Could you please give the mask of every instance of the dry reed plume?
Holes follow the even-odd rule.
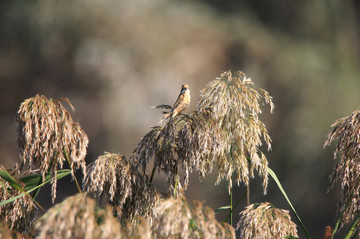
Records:
[[[357,110],[347,117],[339,119],[331,126],[333,129],[329,134],[325,142],[324,147],[329,145],[334,140],[338,140],[334,154],[334,158],[339,158],[340,160],[336,165],[330,177],[330,184],[328,190],[332,189],[337,180],[341,182],[341,198],[338,205],[338,212],[344,211],[341,224],[347,223],[357,217],[360,213],[360,110]]]
[[[263,177],[263,189],[266,194],[268,180],[267,161],[265,155],[258,149],[262,144],[262,138],[268,146],[268,150],[271,149],[271,140],[264,123],[259,120],[259,116],[262,112],[260,106],[262,102],[266,103],[270,105],[270,113],[274,108],[271,96],[263,89],[255,89],[253,81],[242,72],[238,72],[234,77],[230,71],[222,73],[219,78],[209,83],[207,87],[201,91],[198,107],[200,112],[209,108],[212,108],[212,117],[215,122],[215,126],[220,129],[214,149],[214,157],[206,158],[206,164],[210,165],[215,164],[218,171],[218,175],[217,182],[224,178],[229,182],[229,191],[232,186],[232,175],[236,171],[236,183],[242,182],[246,185],[248,185],[250,177],[254,177],[254,168],[258,171],[259,175]],[[199,172],[208,170],[200,168]]]
[[[265,156],[259,149],[262,144],[262,138],[270,150],[271,146],[271,141],[264,124],[257,118],[261,112],[260,105],[262,101],[270,105],[270,112],[274,107],[271,96],[265,91],[261,89],[257,90],[253,88],[253,82],[240,71],[234,78],[230,71],[222,73],[221,77],[209,83],[207,87],[201,91],[200,100],[198,104],[198,110],[188,115],[181,114],[170,121],[164,126],[153,127],[141,140],[134,151],[134,155],[138,164],[144,171],[152,158],[156,167],[164,171],[171,192],[177,182],[179,192],[183,184],[187,188],[189,173],[194,170],[198,170],[201,180],[216,167],[218,173],[217,184],[224,178],[229,181],[229,191],[232,186],[232,173],[237,172],[236,182],[249,184],[249,177],[254,177],[255,168],[263,178],[263,184],[264,194],[266,191],[268,178],[267,167],[268,162]],[[179,167],[184,168],[184,177],[183,181],[178,181]]]
[[[153,215],[153,209],[160,199],[159,195],[155,188],[147,183],[142,175],[127,161],[125,157],[118,154],[106,153],[98,158],[87,168],[87,174],[84,179],[83,189],[95,197],[99,206],[104,206],[108,203],[113,206],[118,216],[123,220],[133,220],[140,216],[143,216],[151,222]]]
[[[296,224],[292,221],[288,211],[287,210],[279,209],[275,208],[271,203],[266,202],[264,203],[256,204],[252,204],[246,207],[246,209],[240,213],[241,217],[237,225],[237,230],[240,230],[240,239],[252,239],[275,238],[284,238],[291,235],[291,236],[298,237],[296,226]]]
[[[65,101],[73,108],[68,99],[53,100],[39,95],[25,100],[21,105],[16,118],[18,125],[18,142],[23,166],[27,166],[30,170],[34,168],[39,170],[43,178],[51,171],[52,199],[56,198],[57,168],[63,168],[64,160],[69,163],[73,178],[75,169],[83,168],[83,189],[97,199],[94,200],[83,193],[70,197],[52,208],[36,222],[33,232],[34,238],[150,238],[154,236],[158,238],[235,238],[234,228],[226,223],[219,223],[215,218],[214,211],[198,202],[191,206],[182,195],[160,202],[160,195],[151,182],[153,173],[149,181],[146,171],[149,162],[154,159],[154,169],[162,170],[165,174],[169,190],[173,194],[183,192],[182,188],[186,189],[189,183],[189,174],[194,170],[198,172],[201,180],[216,168],[218,174],[217,183],[224,179],[228,181],[229,192],[232,187],[232,176],[236,171],[235,183],[248,185],[256,170],[263,179],[263,189],[266,194],[268,177],[266,156],[259,149],[264,141],[270,150],[271,140],[264,125],[259,119],[261,103],[269,104],[271,113],[274,107],[271,96],[263,89],[255,89],[252,80],[239,71],[234,77],[229,70],[207,85],[201,92],[197,110],[188,115],[179,114],[170,119],[164,126],[153,127],[139,142],[130,160],[119,154],[109,153],[100,156],[86,168],[85,159],[88,138],[78,124],[73,122],[69,112],[61,105],[61,100]],[[276,217],[272,220],[280,225],[292,222],[285,210],[275,209],[267,203],[262,211],[271,211],[272,215],[287,219],[280,222]],[[8,199],[9,188],[3,194],[2,201]],[[9,216],[4,211],[0,211],[3,218]],[[162,105],[158,108],[170,109],[168,105]],[[185,176],[179,180],[181,168]],[[20,223],[10,221],[15,228]],[[12,210],[17,206],[7,204]],[[253,210],[248,208],[243,212]]]
[[[20,155],[23,165],[27,165],[30,169],[34,168],[39,168],[43,177],[50,171],[53,178],[51,182],[52,186],[52,200],[56,199],[57,169],[63,167],[64,161],[68,161],[73,178],[75,169],[82,168],[84,174],[86,174],[86,164],[85,159],[88,142],[88,137],[80,127],[78,123],[73,122],[70,114],[60,102],[65,100],[73,110],[73,107],[67,98],[57,99],[48,99],[44,96],[36,95],[36,96],[25,100],[20,106],[15,120],[18,124],[18,143],[20,150]]]
[[[79,193],[79,194],[69,197],[62,202],[49,209],[47,213],[40,218],[35,225],[33,233],[35,238],[40,239],[90,239],[113,238],[125,238],[121,230],[121,225],[113,215],[111,208],[100,209],[96,207],[96,201],[88,197],[83,193]]]
[[[31,237],[27,235],[24,235],[14,230],[9,229],[9,228],[6,223],[2,222],[0,222],[0,239],[30,239]]]
[[[27,232],[31,229],[31,225],[34,220],[37,209],[35,205],[31,199],[27,196],[22,196],[10,203],[0,206],[0,219],[5,221],[10,227],[10,229],[15,229],[21,232]],[[9,199],[17,196],[23,193],[15,188],[11,187],[9,183],[1,178],[0,179],[0,202],[3,202]],[[9,172],[13,177],[16,171],[11,171],[13,172]],[[1,171],[6,169],[2,166],[0,166]],[[18,184],[22,185],[19,181]]]
[[[155,210],[157,215],[154,219],[153,229],[154,233],[153,235],[157,238],[211,238],[235,238],[234,228],[226,223],[219,223],[215,218],[214,211],[207,207],[202,206],[202,204],[196,201],[194,207],[191,207],[184,197],[180,196],[176,198],[171,198],[161,202]]]
[[[142,138],[134,152],[138,163],[141,166],[144,173],[148,162],[154,157],[154,164],[158,169],[162,169],[165,173],[170,192],[173,192],[179,172],[179,166],[184,167],[184,179],[178,181],[178,192],[181,192],[182,185],[187,188],[189,181],[189,174],[194,169],[200,168],[202,162],[200,159],[210,156],[212,152],[210,148],[213,146],[213,141],[216,136],[217,131],[211,119],[211,111],[207,110],[202,112],[195,112],[189,115],[180,115],[161,128],[160,126],[155,127]],[[203,178],[205,174],[200,172],[200,176]]]

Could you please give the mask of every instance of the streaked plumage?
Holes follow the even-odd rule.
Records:
[[[160,122],[161,123],[165,120],[169,118],[171,119],[175,117],[189,107],[191,98],[190,93],[189,85],[185,84],[183,85],[182,85],[180,93],[170,112],[165,114],[164,115],[161,119]]]

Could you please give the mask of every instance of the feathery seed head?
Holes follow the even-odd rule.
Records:
[[[360,212],[360,110],[356,110],[350,116],[337,120],[331,127],[334,129],[329,133],[323,147],[329,146],[332,141],[338,140],[334,154],[334,158],[339,158],[340,160],[336,165],[330,177],[330,184],[328,190],[332,189],[337,180],[341,182],[341,198],[338,205],[338,213],[344,210],[344,211],[341,223],[342,225],[357,217]]]
[[[106,153],[98,158],[88,167],[86,176],[83,183],[83,189],[95,197],[99,206],[103,207],[107,204],[112,205],[118,217],[120,217],[124,222],[127,218],[133,220],[140,216],[144,216],[150,223],[153,215],[153,207],[159,202],[160,198],[158,193],[154,187],[148,184],[142,175],[127,161],[125,157],[118,154]]]
[[[102,209],[97,208],[95,200],[88,197],[83,193],[79,193],[66,199],[62,202],[49,209],[47,213],[38,220],[34,227],[34,235],[39,239],[62,239],[79,238],[89,239],[112,238],[122,238],[121,225],[113,215],[110,208]]]
[[[217,183],[224,178],[229,182],[229,191],[232,186],[232,173],[237,172],[236,182],[248,184],[249,178],[254,176],[254,170],[258,171],[259,175],[263,177],[263,188],[265,194],[268,180],[267,166],[268,162],[265,156],[259,149],[262,144],[262,139],[271,149],[271,139],[264,124],[259,119],[261,100],[270,105],[270,112],[274,107],[271,96],[266,91],[261,89],[257,90],[253,88],[253,81],[240,72],[234,78],[230,71],[222,74],[221,77],[209,83],[207,87],[201,91],[200,100],[198,104],[198,110],[188,115],[180,115],[162,127],[156,126],[142,138],[134,151],[134,158],[136,158],[137,166],[141,166],[144,172],[149,162],[153,157],[156,167],[164,171],[172,194],[180,166],[184,169],[184,179],[178,182],[179,192],[182,186],[187,187],[189,174],[193,170],[198,170],[201,180],[216,167],[218,171]]]
[[[30,239],[31,237],[27,235],[22,234],[14,230],[9,229],[8,225],[3,221],[1,222],[0,223],[0,239]]]
[[[29,231],[34,220],[37,209],[35,205],[31,199],[27,196],[22,196],[10,203],[0,206],[0,219],[5,220],[10,227],[10,229],[15,229],[21,232],[27,232]],[[6,181],[0,178],[0,202],[3,202],[9,199],[17,196],[23,193],[19,190],[14,188]],[[11,175],[16,177],[15,174],[16,171],[8,171]],[[0,164],[1,171],[6,169]],[[21,185],[23,183],[17,182]]]
[[[109,203],[115,207],[118,215],[121,216],[121,211],[126,199],[132,194],[132,186],[133,176],[130,170],[130,165],[125,158],[125,157],[118,154],[106,153],[96,159],[92,164],[88,166],[87,171],[86,177],[84,177],[83,190],[94,195],[97,201],[98,205],[103,207]]]
[[[219,128],[219,136],[215,145],[219,145],[214,152],[215,157],[211,159],[218,169],[218,177],[217,182],[224,178],[229,182],[229,191],[232,186],[232,175],[235,170],[237,173],[236,181],[239,185],[240,181],[247,185],[249,181],[249,177],[253,177],[254,168],[258,171],[259,175],[263,177],[263,185],[264,193],[266,193],[268,179],[267,166],[268,162],[265,156],[259,149],[262,144],[263,139],[267,145],[269,151],[271,148],[271,140],[264,123],[259,120],[259,116],[262,112],[260,107],[261,101],[270,105],[270,112],[274,110],[274,105],[272,101],[272,97],[263,89],[255,90],[253,81],[242,72],[238,72],[234,77],[230,71],[222,73],[221,77],[209,83],[207,87],[201,91],[200,99],[198,105],[199,111],[203,111],[207,109],[211,108],[213,121],[215,122],[215,128]],[[250,168],[248,165],[248,160],[250,163]]]
[[[18,143],[20,150],[20,157],[24,165],[28,165],[30,169],[35,167],[40,169],[43,179],[50,170],[53,178],[51,182],[52,186],[52,201],[56,196],[56,187],[57,181],[56,177],[58,167],[62,168],[66,159],[70,165],[73,178],[74,176],[74,170],[81,167],[85,175],[86,164],[85,159],[88,142],[88,138],[86,134],[77,123],[73,122],[70,114],[60,102],[65,101],[73,108],[68,99],[64,98],[55,100],[49,99],[42,95],[36,95],[36,96],[25,100],[20,106],[15,119],[18,125]]]
[[[265,202],[266,203],[252,204],[247,206],[245,210],[240,213],[241,217],[237,225],[237,230],[241,229],[240,230],[240,239],[275,238],[284,238],[291,235],[291,236],[298,237],[296,225],[291,219],[288,210],[279,209],[275,208],[271,203]]]
[[[177,198],[171,198],[161,202],[155,210],[156,212],[156,217],[154,218],[153,231],[156,238],[230,238],[235,238],[235,233],[233,228],[226,223],[219,223],[215,218],[213,210],[207,207],[203,207],[200,202],[195,202],[195,206],[191,207],[185,198],[179,195]]]

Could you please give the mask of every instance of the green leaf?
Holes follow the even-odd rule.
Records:
[[[0,177],[2,178],[9,183],[12,187],[17,189],[23,192],[24,192],[24,190],[18,182],[9,174],[7,170],[0,170]]]
[[[197,226],[195,221],[192,219],[190,219],[189,224],[189,226],[191,230],[199,230],[198,226]]]
[[[216,213],[223,210],[229,209],[232,207],[228,206],[224,206],[222,207],[221,207],[215,210],[215,214]]]
[[[307,238],[309,239],[311,238],[309,234],[301,220],[295,209],[291,203],[286,193],[281,184],[276,175],[272,169],[268,167],[268,171],[271,177],[273,178],[277,185],[280,190],[291,208],[300,224],[303,230],[306,235]]]
[[[42,180],[42,176],[38,174],[34,174],[34,175],[25,176],[21,178],[20,177],[20,182],[21,181],[25,184],[24,188],[25,190],[29,190],[35,187],[40,184],[41,184]]]
[[[333,230],[331,238],[332,239],[334,238],[337,231],[340,225],[343,215],[351,200],[353,196],[352,194],[351,194],[347,201],[345,206],[342,210],[339,216],[338,217],[337,221]]]
[[[346,235],[344,238],[345,239],[350,239],[353,234],[354,234],[355,237],[356,233],[356,232],[358,228],[358,226],[360,219],[360,214],[354,221],[348,230],[347,234]]]
[[[47,174],[46,176],[46,180],[43,183],[39,184],[36,186],[25,192],[24,190],[23,193],[20,194],[7,200],[0,203],[0,206],[2,206],[12,202],[21,197],[30,193],[46,184],[50,182],[52,178],[51,179],[51,174]],[[72,172],[68,169],[64,169],[62,170],[58,170],[58,173],[56,178],[59,179],[64,177],[70,174]],[[26,182],[26,179],[30,179],[28,180],[31,181],[36,177],[27,178],[30,176],[25,176],[27,177],[24,177]]]
[[[41,184],[42,182],[42,175],[40,174],[32,174],[34,175],[25,176],[19,179],[25,184],[25,190],[29,190]],[[57,174],[56,178],[59,179],[60,179],[68,175],[70,171],[69,169],[63,169],[61,170],[57,170]],[[47,181],[51,180],[51,173],[47,173],[45,176],[45,181]]]

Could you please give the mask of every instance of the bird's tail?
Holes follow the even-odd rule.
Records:
[[[171,112],[164,114],[159,122],[159,124],[160,124],[166,120],[166,119],[170,118],[171,114],[173,113]]]

